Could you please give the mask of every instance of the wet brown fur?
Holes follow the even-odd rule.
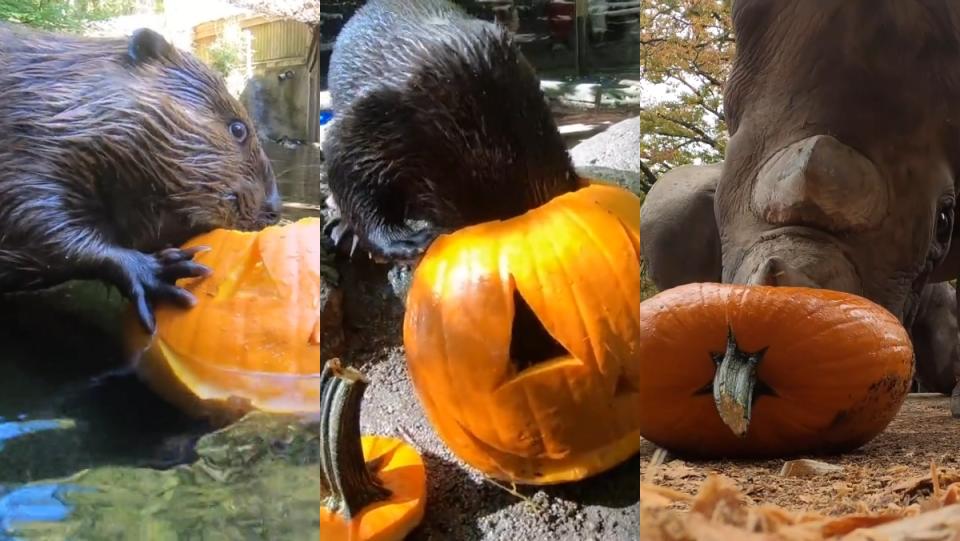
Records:
[[[438,234],[480,222],[517,216],[581,185],[533,69],[504,27],[474,18],[446,0],[371,0],[356,12],[338,36],[330,62],[329,77],[334,118],[325,140],[328,180],[335,204],[342,214],[335,237],[347,231],[359,239],[364,249],[385,260],[414,260]],[[414,232],[405,223],[410,219],[429,221],[429,227]]]
[[[74,278],[94,278],[112,282],[143,307],[143,297],[184,297],[172,288],[172,279],[204,272],[183,253],[164,252],[161,258],[146,254],[182,243],[192,236],[219,227],[255,230],[279,220],[279,201],[274,174],[245,110],[228,92],[222,79],[193,56],[170,46],[158,35],[149,33],[125,39],[94,39],[43,32],[0,22],[0,291],[45,287]],[[243,142],[232,136],[229,126],[238,120],[248,128]]]

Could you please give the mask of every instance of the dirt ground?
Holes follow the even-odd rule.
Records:
[[[894,504],[900,506],[910,505],[917,494],[906,489],[916,478],[930,475],[932,463],[947,470],[960,470],[960,419],[951,418],[949,410],[949,398],[941,395],[911,394],[907,399],[898,415],[883,433],[856,451],[837,456],[808,456],[790,458],[809,458],[840,466],[842,470],[811,477],[783,477],[780,473],[786,459],[755,461],[685,461],[680,458],[668,457],[665,462],[652,470],[648,467],[656,447],[646,441],[641,453],[644,481],[695,495],[709,473],[719,473],[733,480],[739,490],[756,503],[771,503],[793,511],[813,511],[832,516],[864,511],[864,506],[873,512]],[[677,509],[689,509],[688,502],[675,502],[670,506]]]
[[[361,423],[365,433],[377,433],[400,437],[412,443],[424,457],[428,475],[428,497],[424,522],[408,537],[408,541],[449,541],[504,540],[543,541],[564,540],[589,541],[638,539],[639,521],[638,507],[640,470],[638,457],[606,473],[579,483],[544,488],[518,487],[519,496],[489,481],[461,462],[448,450],[427,422],[411,387],[401,347],[389,352],[385,358],[371,359],[360,368],[373,380],[366,393]]]

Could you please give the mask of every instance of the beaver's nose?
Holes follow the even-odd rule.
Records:
[[[262,213],[265,221],[271,224],[277,223],[280,218],[282,210],[282,199],[275,186],[269,193],[264,203]]]

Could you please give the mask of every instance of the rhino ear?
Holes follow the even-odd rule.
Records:
[[[928,283],[937,283],[960,278],[960,206],[954,208],[954,227],[948,252],[941,262],[937,265],[931,273],[928,279]]]
[[[163,36],[155,31],[148,28],[141,28],[134,31],[131,36],[128,45],[128,56],[135,65],[170,57],[170,55],[174,52],[173,47]]]

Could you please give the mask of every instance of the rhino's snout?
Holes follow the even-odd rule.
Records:
[[[828,289],[857,294],[862,292],[862,283],[855,267],[835,242],[800,228],[784,228],[754,245],[747,253],[730,281],[734,283],[757,285],[805,287]]]
[[[879,171],[867,157],[833,137],[825,135],[816,135],[797,142],[777,152],[760,169],[753,191],[752,204],[754,212],[769,224],[779,226],[802,225],[816,227],[834,233],[861,231],[878,226],[888,211],[888,187]]]
[[[804,273],[795,269],[779,257],[773,256],[765,261],[747,278],[746,283],[750,285],[783,286],[811,287],[814,288],[819,286],[811,278]]]

